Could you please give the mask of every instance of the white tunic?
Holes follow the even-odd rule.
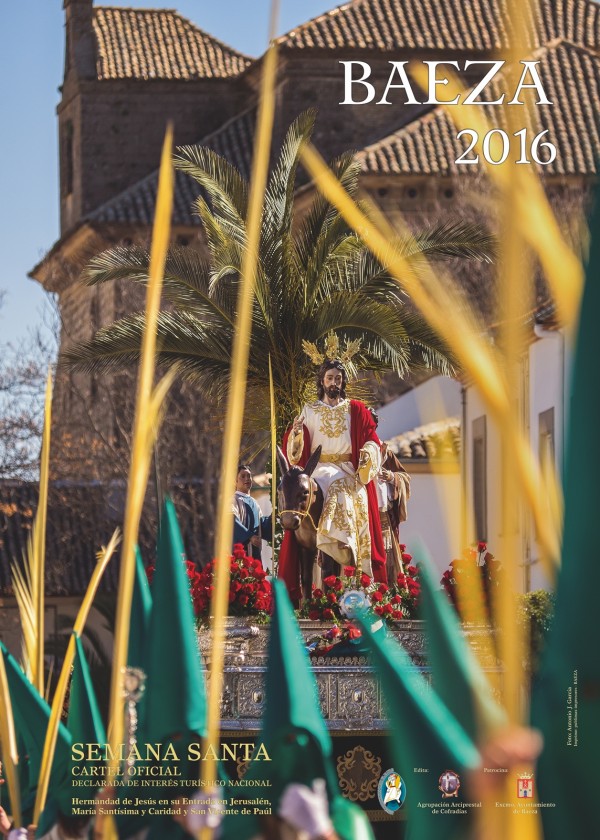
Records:
[[[351,461],[352,446],[350,428],[350,401],[346,398],[334,407],[320,401],[305,405],[301,416],[310,436],[312,454],[320,444],[322,458],[312,474],[324,494],[324,505],[317,532],[317,547],[342,565],[354,565],[371,575],[371,548],[368,518],[368,501],[365,487],[358,478]],[[288,442],[288,460],[292,463],[299,461],[303,439],[290,436]],[[380,448],[373,442],[368,442],[363,448],[370,456],[373,475],[380,469]],[[336,460],[346,454],[346,459]],[[327,461],[333,457],[336,461]]]

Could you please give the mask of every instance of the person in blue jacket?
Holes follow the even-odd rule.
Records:
[[[252,473],[250,467],[246,464],[240,464],[238,467],[233,508],[234,516],[234,525],[233,544],[241,543],[249,554],[256,559],[261,559],[262,539],[271,540],[272,530],[272,516],[263,516],[257,502],[250,494],[252,483]]]

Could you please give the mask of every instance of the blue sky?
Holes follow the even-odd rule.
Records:
[[[6,341],[17,342],[29,329],[42,323],[45,294],[39,285],[27,278],[27,272],[37,263],[58,237],[58,165],[56,111],[62,77],[64,38],[62,0],[4,0],[0,5],[0,81],[2,114],[0,184],[0,290],[7,292],[0,312],[0,344]],[[118,1],[102,5],[135,7],[175,8],[202,28],[248,55],[260,55],[266,46],[270,0],[182,0],[166,3],[149,0]],[[280,33],[339,4],[336,0],[281,0]]]

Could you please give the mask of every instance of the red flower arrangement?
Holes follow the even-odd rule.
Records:
[[[272,591],[270,582],[266,578],[266,574],[260,561],[247,555],[242,545],[236,543],[231,558],[229,600],[229,614],[240,616],[267,616],[272,610]],[[208,617],[213,589],[214,561],[209,562],[199,573],[194,563],[186,561],[186,569],[190,584],[190,588],[195,616],[201,618]],[[148,578],[151,583],[155,568],[152,566],[147,569]]]
[[[340,601],[346,591],[353,590],[363,591],[369,600],[374,612],[388,622],[392,622],[414,617],[417,609],[420,590],[417,567],[411,564],[412,556],[404,552],[403,557],[405,572],[399,575],[397,581],[390,585],[373,581],[370,576],[364,573],[358,573],[354,567],[348,566],[343,568],[341,577],[331,575],[323,579],[322,588],[313,588],[312,597],[302,606],[301,615],[312,620],[334,621],[338,625],[347,622],[340,609]]]
[[[485,542],[481,541],[472,547],[464,550],[461,558],[455,559],[450,563],[450,567],[443,574],[440,582],[464,622],[480,622],[482,615],[487,621],[491,615],[493,592],[500,584],[502,573],[500,564],[488,550]]]

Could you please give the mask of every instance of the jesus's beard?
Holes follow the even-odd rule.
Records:
[[[335,399],[340,396],[341,390],[338,385],[330,385],[326,390],[327,396],[331,399]]]

